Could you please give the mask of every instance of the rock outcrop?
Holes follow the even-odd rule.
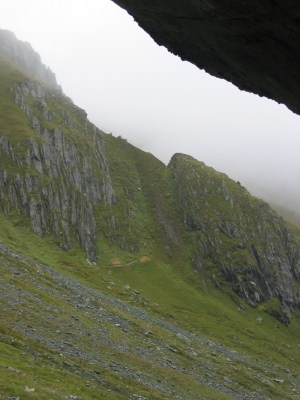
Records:
[[[253,306],[272,299],[279,299],[283,311],[277,315],[284,323],[299,304],[299,295],[296,282],[300,280],[300,248],[293,238],[281,217],[264,202],[251,196],[240,184],[229,179],[226,175],[217,172],[189,156],[181,154],[175,154],[169,165],[173,172],[177,190],[176,194],[181,208],[181,218],[186,228],[190,233],[190,242],[194,244],[191,253],[192,262],[199,273],[210,277],[218,287],[222,287],[225,281],[235,293],[244,298]]]
[[[249,2],[245,1],[189,0],[182,1],[112,0],[117,4],[126,9],[143,29],[150,34],[159,45],[163,45],[173,53],[205,70],[212,75],[230,81],[242,90],[252,92],[284,104],[294,112],[300,114],[300,81],[299,77],[300,63],[300,53],[298,44],[300,40],[300,3],[293,0],[280,1],[276,0],[268,1],[257,0]]]
[[[41,61],[40,55],[34,51],[29,43],[20,41],[16,37],[12,32],[5,30],[0,29],[0,53],[3,55],[17,66],[31,75],[31,76],[48,85],[61,91],[61,87],[57,84],[55,75],[49,68],[44,65]]]
[[[174,155],[168,167],[152,155],[136,148],[120,137],[116,138],[101,131],[88,121],[86,112],[78,107],[55,86],[39,80],[13,64],[0,52],[0,83],[3,88],[0,100],[1,119],[0,132],[0,211],[18,227],[30,227],[39,236],[51,235],[56,244],[66,251],[78,244],[90,261],[100,261],[107,251],[115,255],[121,252],[140,254],[155,254],[158,259],[180,268],[186,263],[200,274],[203,282],[208,285],[213,284],[228,291],[235,299],[240,296],[253,306],[264,302],[267,311],[286,324],[294,309],[299,306],[300,248],[282,219],[266,203],[254,198],[240,185],[189,156],[178,154]]]
[[[107,163],[104,152],[104,146],[101,131],[88,123],[85,112],[69,104],[75,111],[75,117],[71,117],[64,109],[57,115],[55,110],[48,104],[48,100],[57,101],[56,95],[37,82],[26,80],[19,84],[15,83],[10,89],[15,102],[26,116],[33,133],[23,141],[13,142],[5,135],[0,135],[0,153],[2,161],[7,156],[7,162],[2,166],[0,174],[0,202],[7,217],[17,210],[24,210],[28,216],[33,230],[40,236],[49,233],[55,235],[60,246],[65,249],[70,249],[72,245],[72,236],[76,238],[90,260],[96,260],[96,227],[94,207],[102,203],[111,205],[115,200]],[[72,138],[65,133],[63,128],[74,124],[80,124],[82,137],[88,136],[88,145],[83,145],[81,149]],[[42,126],[45,121],[54,123],[53,128]],[[88,155],[84,154],[84,147]],[[60,123],[55,123],[58,118]],[[20,152],[20,142],[22,147]]]

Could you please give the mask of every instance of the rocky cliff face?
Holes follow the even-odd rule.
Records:
[[[182,1],[112,0],[117,4],[126,9],[144,30],[149,33],[158,44],[167,47],[170,51],[184,59],[189,61],[213,75],[230,81],[241,89],[267,97],[284,104],[296,113],[300,114],[300,101],[299,94],[300,82],[298,72],[300,68],[300,54],[298,45],[300,38],[300,3],[293,0],[280,1],[276,0],[268,1],[257,0],[249,2],[245,1],[189,0]]]
[[[87,121],[85,112],[69,104],[76,115],[72,116],[64,110],[58,115],[48,102],[51,97],[52,104],[56,99],[56,95],[49,91],[39,83],[31,80],[26,80],[20,83],[15,83],[11,88],[11,94],[15,102],[27,118],[28,124],[31,128],[31,135],[24,141],[11,142],[9,137],[3,133],[0,137],[0,153],[2,161],[4,156],[9,161],[1,167],[0,182],[0,197],[3,210],[8,216],[17,210],[23,210],[29,218],[33,230],[40,236],[50,232],[56,236],[61,247],[65,249],[70,249],[72,245],[72,236],[76,238],[87,255],[92,260],[96,260],[96,225],[94,211],[94,207],[102,203],[111,205],[114,201],[114,194],[104,152],[104,146],[101,132]],[[83,137],[87,139],[87,143],[83,143],[81,148],[65,133],[65,128],[77,124]],[[44,125],[45,121],[54,125]],[[18,151],[21,145],[23,151]],[[57,118],[61,121],[56,124]]]
[[[57,84],[55,75],[49,68],[44,65],[41,61],[40,55],[34,51],[29,43],[24,42],[17,40],[15,35],[9,31],[0,29],[0,53],[10,60],[16,65],[28,73],[33,77],[56,89],[61,90],[60,86]]]
[[[300,279],[300,249],[280,216],[275,212],[264,202],[253,197],[237,182],[232,181],[225,175],[217,172],[189,156],[178,154],[172,157],[169,167],[173,172],[176,183],[178,200],[180,204],[182,220],[186,228],[190,233],[190,239],[193,244],[191,252],[193,264],[203,275],[208,274],[220,288],[225,280],[235,293],[244,298],[254,306],[261,302],[274,298],[279,299],[282,306],[283,314],[278,316],[286,323],[286,316],[290,316],[293,309],[299,305],[299,294],[297,290],[297,283]]]
[[[252,197],[241,185],[188,156],[178,154],[173,157],[168,167],[151,155],[136,148],[123,139],[102,132],[88,121],[86,113],[75,105],[54,85],[50,86],[28,74],[28,69],[21,71],[0,50],[0,84],[3,93],[0,99],[0,210],[17,225],[29,225],[38,236],[51,235],[59,246],[66,251],[78,243],[90,261],[101,262],[103,250],[109,248],[112,255],[121,251],[138,254],[152,254],[179,267],[188,261],[200,274],[203,282],[227,288],[244,298],[252,305],[271,302],[267,310],[286,324],[292,312],[299,304],[300,248],[280,217],[265,203]]]
[[[97,207],[114,204],[115,199],[104,149],[103,133],[88,121],[86,113],[74,105],[70,99],[63,95],[53,73],[41,63],[40,56],[34,52],[29,44],[18,41],[12,33],[0,30],[0,51],[1,75],[0,79],[3,89],[1,107],[0,146],[1,167],[0,174],[0,202],[3,212],[7,215],[24,215],[28,217],[33,230],[40,236],[51,234],[55,236],[58,243],[63,249],[70,249],[74,242],[78,242],[90,260],[96,260],[96,217]]]

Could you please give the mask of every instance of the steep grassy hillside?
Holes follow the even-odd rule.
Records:
[[[296,281],[300,275],[300,250],[284,223],[266,204],[253,198],[240,185],[188,156],[175,155],[167,168],[150,154],[133,147],[126,140],[106,135],[88,121],[85,112],[77,107],[55,87],[48,87],[25,74],[2,56],[0,79],[4,94],[1,105],[4,123],[0,131],[0,149],[2,160],[0,175],[0,194],[1,206],[5,215],[19,217],[19,224],[27,224],[28,218],[34,232],[40,236],[53,235],[58,245],[67,251],[78,243],[92,263],[104,257],[103,250],[108,246],[134,253],[152,252],[164,260],[172,260],[184,274],[185,263],[191,261],[206,284],[207,278],[220,287],[225,279],[233,291],[253,305],[262,301],[274,300],[281,303],[271,312],[285,323],[298,303]]]
[[[238,182],[234,182],[225,175],[217,172],[189,156],[178,154],[173,156],[169,166],[173,171],[183,222],[189,233],[191,248],[191,255],[194,266],[204,278],[208,276],[215,282],[216,286],[222,287],[225,280],[234,292],[247,299],[250,304],[254,305],[262,301],[273,300],[280,300],[282,311],[278,307],[270,312],[284,322],[292,310],[299,305],[298,294],[298,281],[300,277],[300,269],[299,246],[281,217],[264,202],[251,196]]]
[[[207,287],[200,290],[182,280],[175,268],[153,257],[138,257],[129,265],[118,266],[104,261],[92,265],[87,262],[78,248],[66,253],[49,240],[38,238],[25,227],[19,228],[2,216],[1,241],[9,242],[11,249],[1,245],[0,258],[1,278],[1,319],[0,328],[1,364],[0,393],[7,399],[13,397],[47,399],[75,398],[88,399],[108,398],[195,399],[283,399],[298,399],[300,354],[299,342],[300,326],[298,317],[294,318],[288,328],[278,322],[259,307],[254,309],[242,301],[239,307],[219,290]],[[131,254],[123,252],[118,260],[126,265]],[[113,257],[108,248],[107,257]],[[28,393],[26,388],[35,390]]]
[[[165,235],[160,230],[169,230],[167,236],[173,235],[169,215],[175,213],[174,209],[166,204],[165,188],[169,185],[165,176],[166,167],[153,156],[135,148],[125,140],[107,135],[100,131],[87,120],[85,112],[77,107],[59,91],[47,87],[23,74],[2,57],[0,80],[3,84],[3,95],[1,107],[4,123],[0,130],[0,150],[2,159],[0,181],[0,196],[2,209],[7,216],[19,216],[21,223],[27,223],[27,216],[33,229],[40,237],[52,233],[57,239],[57,244],[66,250],[70,249],[78,242],[92,262],[102,257],[101,244],[108,244],[117,248],[134,252],[155,247]]]
[[[167,167],[153,156],[131,145],[124,139],[105,134],[88,121],[86,113],[65,96],[57,85],[46,83],[31,75],[36,68],[45,76],[54,76],[38,62],[26,72],[13,64],[9,51],[4,55],[0,53],[0,299],[2,311],[0,321],[0,399],[175,399],[295,399],[299,398],[300,332],[299,300],[300,246],[280,216],[265,203],[253,197],[238,183],[189,156],[176,153]]]

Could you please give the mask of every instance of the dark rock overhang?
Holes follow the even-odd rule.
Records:
[[[284,104],[295,113],[300,114],[300,2],[296,0],[255,0],[251,1],[203,0],[112,0],[117,4],[127,10],[144,30],[149,33],[159,45],[164,45],[169,51],[194,64],[214,76],[228,80],[242,90],[255,93],[269,98]]]

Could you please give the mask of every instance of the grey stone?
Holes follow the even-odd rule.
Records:
[[[60,87],[57,83],[54,73],[47,67],[42,63],[39,54],[34,51],[29,43],[23,42],[18,40],[12,32],[6,30],[0,29],[0,52],[3,54],[15,64],[37,79],[61,91]],[[42,93],[45,90],[40,87],[36,93],[38,97],[42,97]]]

